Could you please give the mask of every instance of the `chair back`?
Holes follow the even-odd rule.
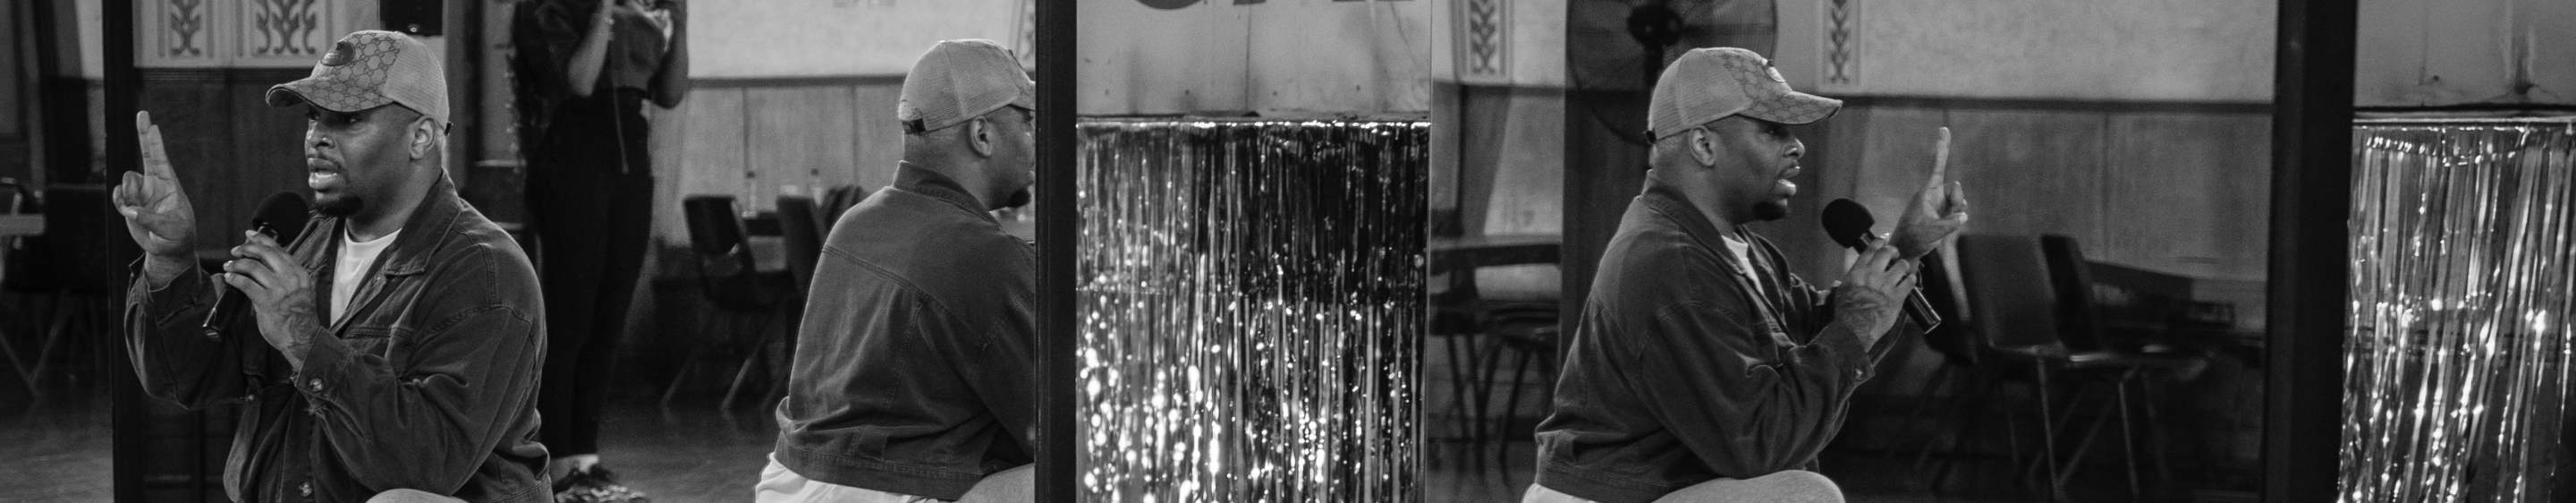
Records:
[[[25,191],[29,190],[16,179],[11,177],[0,177],[0,214],[17,214],[27,211],[30,195]]]
[[[747,245],[747,235],[731,195],[702,195],[687,196],[683,201],[684,218],[690,235],[691,249],[703,289],[711,302],[728,309],[747,307],[764,299],[751,278],[755,270],[752,256]]]
[[[717,255],[726,254],[743,245],[747,236],[741,222],[734,198],[728,195],[701,194],[684,197],[683,208],[693,252],[702,255]]]
[[[21,284],[34,268],[33,242],[38,238],[22,236],[0,236],[0,287],[12,291],[33,291],[38,288]],[[0,215],[17,215],[28,210],[29,197],[25,193],[25,188],[14,178],[0,177]]]
[[[828,225],[818,220],[818,204],[810,197],[791,195],[781,195],[777,201],[784,252],[797,291],[808,291],[823,247],[823,231]]]
[[[2001,349],[2020,349],[2061,347],[2056,297],[2043,257],[2038,237],[2025,235],[1967,234],[1959,237],[1957,245],[1962,275],[1967,287],[1968,305],[1975,319],[1974,332],[1986,346]]]
[[[1925,256],[1920,274],[1919,291],[1943,322],[1922,335],[1925,345],[1952,363],[1964,365],[1977,365],[1978,357],[1976,337],[1972,332],[1975,320],[1967,314],[1952,286],[1958,279],[1945,265],[1939,254]]]
[[[2069,349],[2081,351],[2102,349],[2104,329],[2100,310],[2094,299],[2093,291],[2095,283],[2088,262],[2076,241],[2071,237],[2055,234],[2041,235],[2042,250],[2051,278],[2051,284],[2058,301],[2058,314],[2061,324],[2061,338]]]
[[[817,201],[820,212],[818,217],[824,226],[820,234],[824,236],[830,236],[830,227],[836,223],[842,215],[873,194],[874,190],[855,184],[836,186],[827,191],[823,198]]]

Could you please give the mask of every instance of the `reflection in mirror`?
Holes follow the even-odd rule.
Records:
[[[1448,1],[1434,120],[1460,124],[1434,157],[1433,275],[1433,339],[1425,348],[1427,381],[1425,434],[1460,463],[1431,463],[1433,501],[1653,499],[1670,495],[1789,491],[1876,502],[1938,494],[1974,499],[2159,500],[2251,498],[2259,463],[2265,262],[2267,204],[2271,7],[2227,2],[1933,3],[1567,0],[1518,2]],[[1546,308],[1529,309],[1492,286],[1525,273],[1494,266],[1526,259],[1557,264]],[[1906,263],[1902,283],[1852,264],[1873,259],[1846,246],[1890,238]],[[1551,234],[1562,246],[1543,258],[1509,252],[1525,234]],[[1833,235],[1831,206],[1857,210],[1854,231]],[[1531,212],[1562,220],[1529,226]]]

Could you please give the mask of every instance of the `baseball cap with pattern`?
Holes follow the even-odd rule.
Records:
[[[902,86],[897,116],[908,134],[943,129],[1007,106],[1034,110],[1034,84],[1010,50],[993,41],[980,39],[957,39],[938,42],[911,68]]]
[[[338,40],[307,78],[274,86],[266,94],[266,102],[273,107],[287,107],[308,102],[321,108],[338,112],[355,112],[395,102],[446,125],[448,117],[448,102],[442,65],[426,46],[410,36],[395,32],[368,30],[352,33]]]
[[[1839,110],[1842,101],[1794,91],[1767,59],[1752,51],[1740,48],[1723,47],[1694,49],[1682,55],[1665,69],[1652,92],[1648,120],[1651,137],[1660,139],[1670,134],[1736,114],[1784,124],[1808,124],[1831,116]]]

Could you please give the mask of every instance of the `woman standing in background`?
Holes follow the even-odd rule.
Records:
[[[616,482],[597,456],[600,415],[606,401],[614,349],[621,339],[649,241],[654,193],[645,102],[665,108],[676,106],[689,89],[686,8],[679,0],[525,0],[518,5],[512,33],[520,142],[527,165],[526,191],[543,289],[548,346],[540,393],[541,441],[554,457],[550,466],[557,502],[644,502],[643,495]]]

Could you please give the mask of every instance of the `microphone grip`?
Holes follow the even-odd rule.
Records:
[[[223,340],[229,326],[248,301],[247,296],[237,289],[228,289],[217,300],[202,327],[203,333],[209,340],[219,342]]]
[[[224,292],[213,304],[206,319],[201,326],[204,336],[213,341],[222,342],[230,327],[241,315],[242,311],[249,310],[247,294],[237,288],[225,288]],[[277,235],[276,230],[265,221],[253,221],[255,230],[274,239]]]
[[[1908,296],[1903,311],[1904,315],[1922,331],[1928,332],[1944,321],[1923,296],[1919,282],[1915,289]],[[1875,244],[1882,240],[1877,236],[1864,231],[1860,232],[1862,245],[1854,247],[1855,252],[1865,250],[1867,246]],[[1933,260],[1933,255],[1927,255],[1921,260]]]
[[[1915,291],[1909,295],[1903,311],[1907,318],[1917,326],[1919,330],[1928,332],[1941,323],[1942,319],[1925,298],[1918,287]]]

